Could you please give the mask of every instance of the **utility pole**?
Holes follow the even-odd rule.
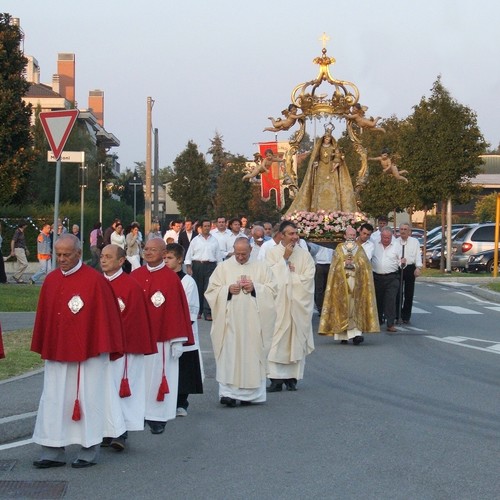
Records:
[[[99,223],[100,221],[103,225],[103,172],[104,164],[100,162],[99,167],[100,172],[99,181]]]
[[[154,218],[157,223],[159,220],[159,153],[158,132],[158,128],[154,128]]]
[[[149,96],[147,99],[147,120],[146,141],[147,145],[146,158],[146,180],[145,203],[145,215],[144,234],[149,234],[151,227],[151,170],[152,164],[151,166],[152,157],[151,159],[152,137],[152,108],[154,104],[154,100]]]

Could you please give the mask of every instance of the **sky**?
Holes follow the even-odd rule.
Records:
[[[2,0],[0,10],[18,18],[25,34],[24,51],[37,59],[41,68],[41,83],[50,84],[57,67],[57,53],[68,52],[76,54],[76,98],[80,109],[88,107],[88,91],[98,89],[105,92],[104,127],[121,141],[120,147],[112,150],[118,154],[122,171],[146,159],[146,116],[148,95],[154,100],[152,115],[153,128],[159,128],[159,167],[170,166],[191,139],[205,155],[216,132],[222,135],[225,150],[251,158],[258,148],[256,143],[275,140],[275,133],[261,131],[270,124],[268,116],[278,117],[290,102],[290,95],[295,85],[317,78],[319,68],[311,61],[321,54],[323,33],[328,34],[327,55],[337,60],[329,69],[334,78],[354,82],[360,91],[360,102],[369,107],[367,115],[405,118],[429,91],[439,75],[453,98],[475,111],[483,136],[495,148],[500,142],[500,67],[498,63],[500,48],[500,3],[492,0],[419,0],[360,0],[353,2],[334,0],[176,0],[147,0],[140,3],[129,0]],[[278,134],[278,140],[287,140],[295,128]],[[332,86],[324,83],[319,90],[331,93]],[[314,137],[314,124],[307,122],[307,131]]]

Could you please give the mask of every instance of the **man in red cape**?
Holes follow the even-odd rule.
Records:
[[[75,469],[96,465],[100,444],[104,436],[118,437],[126,430],[117,392],[114,388],[110,358],[120,357],[124,351],[122,326],[119,308],[110,285],[100,273],[82,263],[80,241],[74,235],[65,234],[60,236],[55,245],[55,251],[59,268],[47,276],[41,290],[34,327],[31,350],[39,353],[45,361],[44,384],[36,421],[33,440],[42,446],[41,458],[33,463],[36,468],[58,467],[66,464],[64,446],[79,443],[82,447],[72,465]]]
[[[146,303],[141,287],[136,281],[123,271],[122,267],[126,259],[126,251],[117,245],[112,244],[103,248],[100,257],[100,265],[105,277],[110,283],[120,308],[125,340],[125,355],[112,363],[114,376],[115,387],[120,396],[120,402],[124,417],[127,430],[123,435],[117,438],[108,438],[104,440],[103,446],[108,445],[118,451],[124,451],[128,431],[139,431],[144,429],[145,407],[145,380],[144,355],[153,354],[157,352],[156,342],[150,328]]]
[[[143,255],[146,265],[132,272],[131,276],[140,284],[146,299],[152,331],[157,343],[158,353],[145,358],[146,378],[146,420],[153,434],[161,434],[164,430],[166,422],[176,417],[178,385],[178,360],[183,352],[183,343],[194,345],[194,340],[187,301],[181,282],[176,273],[167,267],[163,261],[166,251],[166,244],[162,239],[156,238],[148,241],[144,248]]]

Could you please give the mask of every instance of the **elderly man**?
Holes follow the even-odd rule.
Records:
[[[143,255],[146,265],[132,272],[131,276],[139,282],[146,299],[152,332],[157,344],[158,353],[145,357],[146,381],[146,420],[153,434],[161,434],[164,430],[167,421],[176,418],[178,386],[178,360],[183,352],[183,342],[193,346],[194,341],[188,305],[181,282],[176,273],[165,265],[166,243],[161,239],[155,238],[148,241],[145,245]]]
[[[105,277],[110,283],[116,298],[121,314],[124,333],[125,345],[124,349],[125,355],[112,363],[115,386],[119,396],[127,431],[139,431],[144,429],[145,403],[145,380],[144,355],[152,354],[157,352],[157,347],[150,328],[146,302],[140,285],[127,274],[123,272],[122,267],[126,259],[125,250],[116,245],[108,245],[102,249],[100,257],[101,268]],[[108,444],[117,451],[123,451],[128,436],[126,431],[121,437],[104,439],[104,445]]]
[[[262,246],[264,242],[264,228],[259,225],[255,225],[252,229],[252,237],[250,243],[252,248],[250,258],[250,260],[257,260]]]
[[[78,468],[88,467],[96,464],[101,441],[105,436],[114,437],[122,435],[126,429],[121,410],[118,392],[114,389],[111,358],[115,358],[123,354],[123,334],[119,308],[110,285],[97,271],[82,263],[80,241],[73,234],[62,234],[54,245],[58,268],[46,277],[40,294],[34,328],[31,350],[40,354],[45,361],[44,384],[36,421],[33,440],[42,446],[42,457],[32,464],[38,468],[51,468],[65,465],[65,446],[79,443],[82,447],[71,467]]]
[[[393,238],[393,234],[392,229],[386,227],[381,230],[380,242],[375,243],[372,259],[372,264],[379,319],[381,325],[385,319],[387,323],[387,331],[393,333],[398,332],[394,324],[396,317],[396,302],[399,286],[399,271],[401,263],[401,247]]]
[[[400,224],[400,238],[395,241],[401,246],[402,284],[402,290],[398,292],[397,309],[398,315],[404,324],[409,324],[411,316],[416,278],[420,276],[422,265],[422,257],[419,243],[417,239],[411,236],[411,225],[407,223]],[[402,298],[402,304],[399,303]]]
[[[276,308],[274,302],[276,287],[272,272],[264,262],[250,260],[251,247],[247,237],[239,237],[234,244],[234,255],[218,266],[212,275],[205,295],[212,309],[214,317],[211,334],[216,363],[216,378],[219,383],[220,402],[230,407],[235,407],[238,399],[242,405],[266,401],[266,362],[273,334],[273,330],[276,317]]]
[[[276,301],[277,317],[270,352],[268,358],[268,376],[272,382],[267,391],[272,392],[282,391],[283,382],[289,391],[295,391],[297,381],[303,378],[305,363],[305,357],[314,350],[314,346],[312,326],[312,317],[314,306],[314,286],[315,264],[309,252],[298,246],[299,237],[295,224],[289,221],[283,221],[280,226],[279,231],[282,236],[281,242],[267,251],[266,256],[266,261],[271,268],[278,284],[278,293]]]
[[[328,277],[324,304],[318,332],[322,335],[334,335],[334,339],[346,344],[351,338],[354,345],[358,345],[364,341],[363,332],[380,332],[379,328],[376,302],[371,265],[361,245],[356,240],[356,230],[349,226],[345,233],[345,242],[337,246]]]

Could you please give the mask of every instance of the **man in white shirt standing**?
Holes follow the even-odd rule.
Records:
[[[167,241],[171,238],[173,243],[178,243],[179,234],[182,228],[182,221],[180,220],[175,220],[172,224],[171,229],[167,230],[164,236],[164,240],[167,244],[171,241]]]
[[[372,259],[372,265],[378,313],[380,322],[382,325],[384,318],[387,322],[387,331],[393,333],[398,332],[394,325],[396,317],[396,301],[399,288],[399,271],[401,263],[401,247],[393,238],[393,233],[391,228],[384,227],[381,232],[380,241],[375,244]]]
[[[404,324],[409,324],[411,316],[416,278],[420,276],[422,265],[422,257],[420,249],[420,245],[417,239],[411,236],[411,226],[408,222],[400,225],[400,238],[395,241],[401,246],[402,280],[401,285],[403,289],[399,291],[397,303],[397,310],[401,319]],[[399,301],[402,300],[402,305]]]
[[[368,223],[364,223],[359,227],[357,241],[363,248],[367,256],[368,260],[371,260],[373,254],[374,244],[370,238],[373,232],[373,226]]]
[[[210,219],[203,219],[200,221],[201,233],[191,241],[185,260],[187,274],[191,275],[197,284],[200,301],[200,311],[198,319],[201,319],[202,312],[206,321],[212,321],[210,306],[206,300],[204,294],[208,286],[209,280],[218,263],[222,261],[222,257],[218,241],[210,232],[211,224]]]
[[[222,256],[222,260],[226,258],[228,253],[232,251],[232,247],[229,242],[229,236],[232,232],[227,229],[226,218],[222,216],[216,218],[216,228],[211,230],[210,234],[214,236],[218,241]]]

